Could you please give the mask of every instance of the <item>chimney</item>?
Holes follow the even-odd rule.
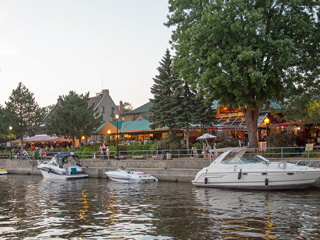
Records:
[[[120,101],[120,106],[119,104],[120,108],[120,114],[123,114],[123,103],[124,102]]]
[[[102,95],[105,96],[109,95],[109,90],[108,89],[104,89],[103,91],[102,89]]]

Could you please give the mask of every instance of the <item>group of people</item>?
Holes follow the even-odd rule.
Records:
[[[36,150],[32,149],[31,151],[31,155],[29,155],[27,149],[20,149],[16,148],[12,149],[12,151],[13,154],[15,159],[19,158],[20,159],[26,159],[26,160],[30,157],[34,160],[35,160],[35,158]],[[41,148],[39,151],[39,158],[42,159],[47,159],[47,151],[45,149]]]
[[[204,157],[204,159],[212,159],[216,158],[216,153],[213,155],[210,150],[212,149],[210,145],[211,144],[204,144],[206,143],[203,144],[202,153]],[[213,148],[214,149],[218,148],[216,147],[216,143],[214,143]]]
[[[102,146],[100,148],[101,156],[104,161],[106,158],[106,156],[109,161],[110,152],[109,147],[104,144],[102,144]]]

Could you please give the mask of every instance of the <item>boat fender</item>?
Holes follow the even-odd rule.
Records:
[[[206,185],[208,182],[208,178],[204,178],[204,181]]]
[[[281,169],[285,170],[287,166],[287,163],[283,161],[281,161],[280,163],[279,161],[278,167]]]
[[[242,170],[241,168],[238,174],[238,180],[240,180],[242,175]]]
[[[267,177],[265,180],[265,187],[268,187],[269,181]]]

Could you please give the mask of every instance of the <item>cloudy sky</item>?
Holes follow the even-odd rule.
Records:
[[[94,96],[103,89],[109,89],[111,96],[116,104],[121,100],[132,104],[136,108],[148,102],[151,97],[150,88],[153,83],[152,79],[157,73],[156,69],[165,53],[166,49],[171,47],[169,43],[171,30],[164,26],[168,12],[168,0],[6,0],[0,0],[0,104],[4,105],[13,90],[22,82],[35,96],[36,100],[42,107],[56,103],[58,96],[67,94],[71,90],[81,93],[90,92],[90,96]]]

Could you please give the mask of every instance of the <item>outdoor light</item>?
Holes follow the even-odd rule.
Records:
[[[11,135],[12,126],[9,126],[10,136],[10,146],[11,148],[10,153],[10,157],[12,161],[12,148]]]
[[[117,153],[116,151],[117,159],[118,160],[119,160],[119,156],[118,143],[119,145],[118,140],[118,122],[119,116],[117,113],[115,116],[117,121],[117,125],[116,126],[117,130],[116,137],[117,135],[116,149]]]
[[[271,121],[270,120],[267,116],[264,120],[264,123],[267,124]]]
[[[109,130],[107,131],[109,143],[108,144],[110,147],[110,137],[111,131]]]

